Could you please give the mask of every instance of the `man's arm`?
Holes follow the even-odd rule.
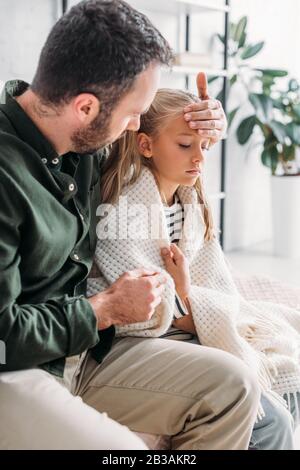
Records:
[[[5,235],[0,240],[0,290],[3,294],[0,299],[0,339],[6,343],[6,364],[0,366],[0,372],[34,367],[61,357],[71,356],[82,352],[88,348],[91,348],[99,342],[98,330],[103,330],[115,325],[122,325],[149,320],[160,302],[166,279],[162,274],[141,268],[125,273],[113,284],[109,288],[87,300],[83,296],[71,298],[66,296],[49,300],[44,303],[32,305],[19,305],[15,302],[21,292],[21,280],[19,268],[20,258],[18,254],[18,235],[17,230],[10,221],[4,221],[3,211],[0,215],[1,234]]]
[[[1,199],[0,222],[0,339],[5,343],[6,353],[6,364],[0,364],[0,371],[8,371],[34,367],[58,358],[78,354],[98,343],[97,319],[89,302],[82,296],[72,298],[66,295],[56,299],[45,299],[45,303],[20,305],[15,300],[20,296],[22,289],[20,266],[21,259],[19,254],[20,238],[18,217],[13,204],[14,198],[6,192],[1,183],[0,195]]]

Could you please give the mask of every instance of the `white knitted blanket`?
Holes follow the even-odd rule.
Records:
[[[194,188],[180,187],[177,192],[185,211],[184,234],[178,245],[189,260],[192,284],[190,299],[193,318],[200,343],[206,346],[218,348],[233,354],[241,359],[256,371],[262,390],[272,390],[281,394],[300,392],[300,310],[269,302],[245,300],[239,292],[217,239],[203,243],[204,224],[201,211]],[[155,180],[151,172],[145,168],[140,178],[132,185],[126,187],[118,204],[111,208],[107,208],[99,226],[95,262],[101,273],[100,277],[88,279],[88,297],[106,288],[125,272],[139,267],[152,268],[164,271],[168,279],[162,301],[150,321],[115,328],[118,336],[158,337],[165,333],[172,323],[175,306],[175,290],[173,280],[164,269],[164,265],[160,255],[160,247],[170,244],[162,202]]]

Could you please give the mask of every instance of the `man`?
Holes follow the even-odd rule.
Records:
[[[96,209],[99,203],[99,176],[103,152],[97,150],[113,142],[126,130],[138,130],[140,123],[140,116],[150,106],[158,86],[161,65],[168,65],[173,57],[168,44],[147,18],[121,1],[90,0],[77,5],[54,26],[42,51],[37,70],[31,86],[23,82],[11,82],[6,85],[4,103],[0,109],[0,191],[1,199],[0,222],[0,338],[6,344],[6,364],[0,365],[0,448],[8,449],[146,449],[145,444],[125,427],[107,417],[104,403],[101,415],[97,410],[102,405],[88,406],[60,383],[60,376],[67,384],[69,372],[77,377],[86,349],[96,362],[95,370],[110,350],[114,335],[114,325],[142,321],[150,318],[159,303],[165,280],[161,275],[145,269],[139,269],[125,274],[108,290],[88,300],[84,296],[96,241]],[[197,412],[189,418],[194,430],[195,446],[203,428],[203,445],[208,448],[221,447],[246,448],[256,413],[258,394],[254,381],[243,366],[238,372],[236,359],[220,360],[216,352],[207,356],[197,353],[198,369],[193,387],[197,387]],[[225,125],[222,109],[212,99],[199,104],[191,118],[203,133],[217,142]],[[191,442],[191,433],[185,433],[182,421],[180,446],[185,449]],[[182,352],[170,345],[173,362]],[[186,418],[191,411],[187,408],[183,414]],[[140,406],[140,417],[145,408]]]

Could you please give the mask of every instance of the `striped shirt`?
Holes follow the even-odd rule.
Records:
[[[178,243],[181,237],[183,228],[184,218],[184,211],[179,199],[177,195],[175,194],[174,202],[172,206],[164,206],[164,209],[168,230],[171,243]]]
[[[168,230],[171,243],[178,243],[181,238],[183,229],[184,219],[184,210],[182,205],[176,193],[175,192],[174,203],[170,206],[164,205],[164,209]],[[167,332],[160,337],[172,337],[172,339],[186,340],[193,338],[193,335],[187,332],[185,332],[174,327],[170,326]],[[180,296],[175,295],[175,311],[174,318],[180,318],[187,314],[188,314],[186,308],[179,297]]]

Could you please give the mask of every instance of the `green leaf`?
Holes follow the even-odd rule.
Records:
[[[264,46],[264,41],[263,41],[254,45],[250,45],[245,48],[241,55],[241,59],[244,60],[248,59],[254,56],[259,53]]]
[[[236,83],[237,79],[237,74],[233,75],[230,79],[230,86],[232,86]]]
[[[277,166],[279,162],[279,153],[276,147],[272,147],[271,150],[271,166],[272,174],[275,174],[277,167]]]
[[[238,127],[237,131],[237,135],[238,141],[241,145],[243,145],[247,142],[251,135],[253,131],[254,127],[257,122],[256,121],[256,116],[252,115],[243,120]]]
[[[239,107],[236,108],[229,112],[227,118],[228,116],[228,127],[230,127],[234,118],[236,114],[239,109]]]
[[[236,26],[236,28],[234,34],[234,38],[233,36],[234,41],[240,43],[242,37],[245,32],[245,31],[247,24],[247,18],[248,17],[244,16],[239,21]]]
[[[297,104],[293,106],[292,111],[293,114],[296,119],[300,119],[300,104]]]
[[[232,22],[230,22],[229,25],[229,37],[234,40],[235,33],[236,29],[236,24]]]
[[[268,149],[264,149],[261,155],[261,160],[263,164],[264,165],[270,168],[271,166],[271,159],[270,150]]]
[[[262,164],[272,169],[272,174],[276,174],[275,173],[279,160],[279,153],[275,145],[274,147],[264,148],[261,157]]]
[[[299,90],[300,86],[297,80],[296,79],[292,79],[289,82],[288,86],[289,90],[290,91],[295,91]]]
[[[274,78],[270,76],[266,75],[265,77],[265,74],[262,78],[262,80],[263,94],[266,95],[270,96],[272,87],[275,83]]]
[[[225,43],[225,39],[223,35],[219,34],[217,34],[218,39],[220,40],[223,45]]]
[[[256,110],[258,119],[264,123],[267,123],[271,121],[273,112],[273,103],[271,98],[270,97],[263,94],[258,94],[250,93],[249,95],[249,99],[255,110]]]
[[[217,100],[222,102],[223,100],[223,90],[221,90],[217,95],[215,98]]]
[[[275,136],[279,143],[284,144],[287,136],[287,130],[286,125],[285,125],[280,122],[273,120],[269,123],[269,125],[273,132]]]
[[[290,138],[293,144],[300,145],[300,125],[293,122],[291,122],[286,125],[286,130],[287,134]]]
[[[283,147],[282,154],[284,161],[294,161],[295,159],[295,155],[296,149],[295,145],[289,145],[291,146],[284,145]]]
[[[208,78],[208,82],[209,84],[220,78],[219,76],[212,76]]]
[[[285,106],[283,104],[281,99],[280,98],[276,99],[272,98],[273,107],[282,111],[286,110],[285,109]]]
[[[238,49],[239,49],[245,46],[245,44],[247,36],[246,32],[243,32],[241,36],[240,40],[238,44]]]
[[[280,69],[264,69],[256,68],[255,70],[259,71],[264,75],[269,76],[274,78],[277,77],[284,77],[288,75],[288,72],[284,70]]]

